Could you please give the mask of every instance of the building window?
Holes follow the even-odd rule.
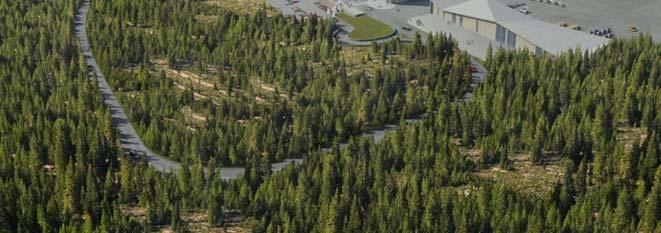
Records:
[[[456,17],[457,15],[456,14],[452,14],[452,22],[456,24]]]
[[[430,7],[431,5],[430,9],[431,9],[430,15],[431,13],[433,16],[434,12],[434,9],[433,11],[434,7],[434,3],[432,2],[430,2]]]
[[[516,34],[508,30],[507,31],[507,44],[509,48],[514,49],[516,45]]]
[[[479,24],[479,20],[476,19],[475,22],[475,31],[478,32],[479,32],[479,26],[478,26]]]
[[[503,44],[505,44],[506,40],[506,32],[507,30],[503,27],[501,25],[497,24],[496,27],[496,42]]]
[[[460,16],[459,21],[460,19],[460,21],[459,25],[462,26],[463,26],[463,16]]]
[[[542,54],[542,49],[540,47],[536,46],[535,49],[535,55],[537,56],[541,56]]]

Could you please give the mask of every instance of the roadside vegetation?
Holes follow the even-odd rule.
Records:
[[[0,232],[151,232],[155,231],[282,232],[661,232],[661,137],[661,45],[653,43],[650,34],[627,40],[617,39],[591,54],[576,51],[557,56],[536,56],[527,52],[495,51],[485,62],[490,72],[469,103],[456,103],[469,86],[470,68],[467,56],[457,51],[456,43],[447,37],[414,38],[410,45],[396,40],[362,49],[339,47],[330,36],[333,27],[327,22],[314,19],[300,21],[259,11],[249,14],[221,13],[207,25],[196,21],[198,2],[167,0],[93,1],[88,28],[96,57],[147,144],[184,164],[178,174],[163,173],[125,158],[94,80],[89,78],[71,28],[78,1],[58,1],[0,1],[0,21],[9,26],[0,28],[0,143]],[[392,122],[404,126],[388,134],[381,143],[355,136],[363,130]],[[268,162],[305,152],[306,161],[271,174]],[[217,167],[228,164],[246,164],[246,177],[223,181]],[[323,153],[317,148],[347,139],[348,147]],[[404,118],[425,112],[429,117],[408,126]]]
[[[219,166],[252,166],[267,174],[270,162],[290,158],[299,158],[313,150],[346,140],[365,131],[431,110],[431,103],[460,96],[469,87],[470,71],[468,56],[455,51],[455,42],[442,37],[428,39],[434,43],[422,44],[420,36],[411,46],[396,41],[366,49],[337,46],[331,35],[333,26],[331,22],[312,17],[301,21],[280,15],[268,16],[265,11],[259,10],[253,14],[239,14],[220,8],[203,8],[221,17],[202,25],[193,18],[202,11],[196,3],[144,1],[134,1],[121,7],[136,14],[123,16],[111,21],[106,20],[118,6],[105,2],[93,2],[90,27],[92,46],[109,82],[119,93],[120,99],[146,144],[155,151],[178,161],[205,164],[212,157]]]
[[[390,26],[367,15],[362,15],[357,17],[353,17],[343,13],[338,16],[338,17],[345,22],[351,25],[354,29],[348,35],[350,39],[360,41],[368,41],[372,40],[381,39],[392,35],[395,33],[395,29]]]
[[[197,7],[211,9],[221,9],[227,11],[243,14],[247,14],[254,13],[260,10],[266,11],[267,15],[271,16],[279,13],[274,10],[268,5],[267,0],[205,0]],[[212,11],[202,11],[204,13],[197,16],[208,16],[212,18],[218,17],[218,15]],[[209,22],[213,21],[209,18]]]

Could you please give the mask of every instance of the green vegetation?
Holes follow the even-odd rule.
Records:
[[[350,138],[370,129],[427,111],[444,98],[460,97],[469,86],[470,76],[468,57],[455,51],[455,42],[442,37],[428,39],[434,42],[424,46],[418,37],[413,45],[405,45],[396,41],[350,56],[351,49],[339,47],[330,35],[333,27],[330,22],[315,18],[299,21],[279,15],[268,17],[264,11],[258,11],[253,15],[242,15],[201,4],[193,4],[177,1],[150,1],[142,0],[121,5],[123,11],[137,13],[122,15],[110,21],[118,5],[106,2],[93,2],[89,29],[93,50],[110,84],[117,89],[121,101],[146,144],[156,151],[175,160],[204,164],[213,157],[218,166],[253,166],[259,168],[258,173],[266,173],[270,162],[304,155],[311,150]],[[196,23],[193,15],[215,15],[217,19],[207,24]]]
[[[661,48],[648,34],[628,40],[616,39],[594,53],[569,52],[559,56],[535,56],[526,52],[497,51],[484,62],[490,71],[470,102],[458,104],[453,101],[465,92],[470,76],[467,57],[456,51],[456,43],[445,37],[428,38],[424,44],[417,36],[410,45],[394,41],[374,45],[367,51],[338,47],[330,36],[332,25],[320,20],[298,21],[278,15],[268,17],[262,12],[235,14],[185,1],[169,0],[95,1],[89,27],[95,51],[110,81],[121,93],[121,100],[149,144],[185,162],[179,174],[160,173],[142,164],[133,164],[124,156],[95,82],[89,79],[71,28],[77,1],[0,1],[0,33],[0,148],[0,232],[151,232],[159,230],[217,232],[233,231],[270,232],[661,232]],[[350,138],[361,130],[397,121],[402,127],[387,135],[379,145],[368,139],[350,139],[346,149],[321,153],[317,146]],[[269,175],[268,162],[302,151],[308,152],[304,165],[293,165]],[[246,165],[246,178],[225,181],[219,176],[218,164],[233,162]],[[423,112],[431,113],[425,120],[407,126],[403,118]],[[218,17],[204,26],[194,21],[201,11]],[[547,189],[530,185],[540,175]],[[211,96],[213,90],[228,92],[204,99],[198,92]],[[549,179],[545,166],[559,178]]]
[[[113,203],[116,198],[116,191],[112,182],[120,164],[119,138],[111,128],[110,113],[105,107],[95,82],[87,77],[86,67],[78,50],[72,30],[72,13],[77,7],[78,1],[39,1],[16,1],[0,3],[0,71],[0,163],[0,232],[57,232],[60,228],[64,232],[82,229],[83,222],[87,221],[105,229],[116,222],[129,221],[119,215],[114,215]]]
[[[349,37],[353,40],[362,41],[366,41],[380,39],[391,35],[395,33],[395,30],[390,26],[371,17],[366,15],[362,15],[357,17],[353,17],[346,14],[340,14],[338,17],[353,27],[353,30],[349,33]]]
[[[312,158],[305,165],[268,177],[257,191],[251,213],[262,223],[254,229],[259,232],[280,227],[297,232],[582,232],[656,232],[661,229],[659,211],[661,181],[659,125],[661,116],[658,112],[661,102],[661,45],[653,44],[649,35],[630,41],[615,40],[607,47],[591,55],[570,52],[558,57],[538,57],[526,52],[499,52],[487,61],[490,73],[475,95],[475,100],[459,107],[446,101],[438,103],[437,114],[422,123],[393,132],[379,146],[363,140],[353,141],[347,149]],[[544,193],[536,194],[509,187],[511,183],[498,183],[474,173],[497,166],[502,170],[522,168],[511,164],[517,162],[520,153],[530,154],[532,164],[555,164],[552,159],[561,159],[562,177]],[[479,148],[479,159],[474,163],[461,154],[461,147]],[[461,146],[456,145],[455,139],[461,139]],[[624,139],[634,135],[634,141]]]

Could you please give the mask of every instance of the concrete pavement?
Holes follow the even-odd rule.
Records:
[[[600,29],[611,28],[615,36],[626,38],[635,36],[640,34],[637,32],[630,32],[628,27],[635,26],[642,32],[651,32],[654,42],[661,42],[661,5],[661,1],[657,0],[561,0],[567,4],[565,8],[537,1],[505,0],[499,0],[505,4],[520,3],[524,3],[529,9],[530,15],[534,18],[554,24],[558,22],[564,22],[570,25],[578,25],[584,28],[583,31],[587,32],[594,29]]]

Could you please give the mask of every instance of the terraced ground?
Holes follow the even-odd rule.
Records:
[[[215,103],[227,98],[238,98],[246,104],[251,105],[267,105],[287,103],[296,93],[288,93],[282,92],[283,88],[271,83],[266,83],[258,77],[253,77],[243,88],[231,90],[231,97],[225,83],[216,77],[227,73],[219,67],[215,67],[204,64],[196,64],[178,61],[177,68],[168,66],[166,58],[151,58],[150,67],[127,67],[125,71],[133,73],[146,71],[154,75],[162,74],[174,83],[177,92],[191,92],[196,102],[210,101]],[[549,161],[544,165],[533,165],[526,154],[518,154],[512,157],[511,169],[502,169],[496,165],[477,171],[475,175],[500,183],[509,183],[524,190],[539,193],[543,193],[563,176],[558,161]],[[377,59],[366,60],[365,57],[370,57],[371,51],[370,47],[350,46],[343,46],[340,55],[344,59],[349,72],[364,72],[371,73],[385,64]],[[150,164],[162,170],[170,170],[178,168],[179,164],[158,156],[146,148],[135,132],[133,136],[126,136],[134,139],[126,141],[125,148],[136,148],[150,156]],[[209,116],[202,113],[192,106],[187,106],[178,110],[179,117],[169,120],[184,122],[189,130],[194,132],[203,127]],[[220,169],[223,177],[227,179],[235,178],[243,174],[244,169],[240,167],[226,167]],[[384,128],[367,132],[362,136],[373,137],[378,141],[389,131],[396,129],[396,127],[384,127]],[[481,70],[474,78],[474,82],[471,86],[475,89],[487,72],[477,61],[473,63]],[[272,164],[274,170],[278,170],[293,162],[300,163],[303,159],[289,159],[281,162]],[[119,89],[114,93],[125,98],[136,98],[141,94]],[[470,148],[464,148],[465,156],[477,158],[480,149]],[[237,119],[237,124],[248,124],[252,119]],[[321,63],[314,63],[313,67],[322,71],[325,65]],[[469,101],[473,92],[468,92],[462,101]],[[91,51],[87,62],[95,65]],[[310,49],[303,46],[297,46],[298,49]],[[98,77],[103,78],[101,72],[97,71]],[[125,135],[132,135],[130,131],[125,131]],[[128,122],[120,117],[119,122]],[[103,95],[109,98],[115,98],[111,95]],[[535,180],[540,182],[526,182]],[[79,18],[84,21],[84,16]]]

